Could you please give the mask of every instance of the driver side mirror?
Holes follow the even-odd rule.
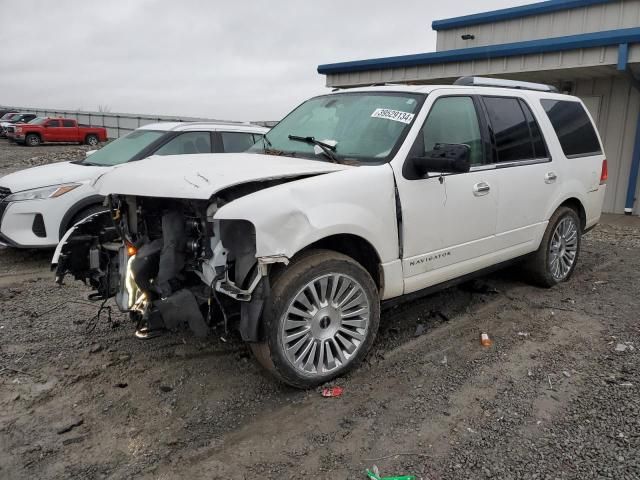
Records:
[[[424,176],[430,172],[445,173],[467,173],[470,169],[470,146],[463,144],[436,144],[433,150],[426,152],[424,157],[415,157],[411,159],[415,171]]]

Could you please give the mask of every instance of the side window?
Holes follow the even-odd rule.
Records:
[[[232,132],[220,132],[222,139],[224,151],[226,153],[232,153],[243,152],[249,149],[255,142],[254,136],[252,133]]]
[[[521,109],[522,108],[529,126],[530,133],[533,146],[534,154],[536,159],[549,158],[549,154],[546,147],[540,128],[529,107],[523,100],[520,100]]]
[[[587,156],[601,154],[602,150],[594,128],[581,103],[572,101],[568,101],[547,99],[542,99],[541,103],[549,118],[558,138],[565,156],[570,157]]]
[[[424,144],[424,153],[433,150],[436,144],[464,144],[469,146],[471,150],[471,165],[479,165],[483,163],[483,146],[477,114],[472,98],[463,96],[442,97],[434,103],[422,128],[422,137]]]
[[[212,153],[210,132],[206,131],[207,132],[188,132],[180,134],[159,148],[154,154],[158,155],[195,154],[202,153]]]
[[[60,125],[60,120],[49,120],[47,124],[48,127],[59,127]]]
[[[62,126],[65,127],[75,127],[75,122],[72,120],[62,120]]]
[[[509,162],[534,159],[535,155],[529,124],[518,99],[502,97],[483,97],[494,138],[498,162]]]

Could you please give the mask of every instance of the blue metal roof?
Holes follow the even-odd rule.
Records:
[[[640,28],[628,28],[559,37],[502,44],[400,56],[353,61],[330,64],[319,65],[317,71],[321,74],[331,74],[363,71],[446,63],[549,52],[615,45],[626,43],[640,43]]]
[[[528,16],[576,8],[605,3],[609,3],[617,0],[551,0],[547,1],[498,10],[447,19],[432,21],[432,30],[445,30],[460,27],[501,21]]]

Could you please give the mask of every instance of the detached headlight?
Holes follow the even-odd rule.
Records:
[[[39,188],[15,193],[5,198],[6,202],[30,200],[53,198],[58,197],[82,185],[82,183],[73,183],[69,184],[57,185]]]

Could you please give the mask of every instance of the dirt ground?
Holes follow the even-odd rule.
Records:
[[[203,342],[183,333],[141,343],[133,337],[133,326],[118,312],[94,318],[99,306],[86,300],[88,289],[68,278],[66,287],[55,286],[48,265],[51,252],[0,249],[0,479],[130,479],[255,479],[365,479],[365,469],[377,465],[382,475],[414,474],[418,479],[546,479],[640,479],[640,297],[640,218],[608,216],[598,228],[585,236],[578,267],[571,281],[549,290],[531,287],[517,266],[472,283],[384,310],[380,333],[367,362],[351,374],[334,382],[345,389],[340,398],[322,398],[320,389],[297,391],[276,383],[258,367],[243,344],[234,337],[225,343],[215,335]],[[82,147],[10,147],[0,141],[0,175],[36,163],[82,155]],[[479,345],[479,332],[487,332],[494,343],[490,348]]]

